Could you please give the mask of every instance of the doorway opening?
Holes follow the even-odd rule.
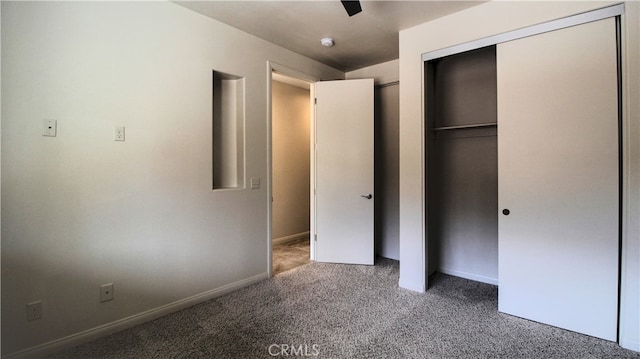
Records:
[[[311,83],[273,70],[271,82],[271,242],[272,274],[278,274],[308,263],[311,255],[311,205],[310,201],[311,175],[310,145],[311,141]]]

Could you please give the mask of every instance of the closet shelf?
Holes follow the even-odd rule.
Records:
[[[432,131],[443,131],[447,130],[468,129],[478,128],[493,127],[497,127],[497,123],[485,123],[481,124],[475,124],[465,125],[451,126],[437,127],[432,129]]]

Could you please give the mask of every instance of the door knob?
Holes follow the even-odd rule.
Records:
[[[372,198],[372,194],[368,194],[366,195],[362,195],[360,196],[367,199],[371,199]]]

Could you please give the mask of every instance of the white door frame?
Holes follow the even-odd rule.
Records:
[[[315,261],[315,242],[313,239],[316,232],[315,227],[315,197],[314,193],[315,183],[315,108],[313,99],[315,98],[315,83],[321,80],[313,76],[271,61],[267,61],[267,198],[268,204],[267,219],[268,223],[267,246],[268,251],[267,270],[269,278],[273,276],[272,239],[272,227],[273,223],[272,202],[273,191],[272,184],[273,179],[272,146],[273,146],[272,139],[272,74],[274,71],[290,77],[310,83],[310,179],[310,239],[310,259]]]

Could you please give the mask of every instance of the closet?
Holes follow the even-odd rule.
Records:
[[[488,47],[463,46],[461,51],[448,50],[441,56],[425,56],[425,102],[427,265],[429,273],[437,271],[498,285],[498,311],[613,341],[617,339],[620,236],[620,90],[619,15],[623,8],[612,7],[539,25],[483,41],[496,44]]]
[[[428,91],[427,142],[427,181],[429,245],[428,249],[430,273],[439,272],[497,285],[498,275],[498,210],[497,125],[496,46],[491,46],[437,59],[426,63]]]

